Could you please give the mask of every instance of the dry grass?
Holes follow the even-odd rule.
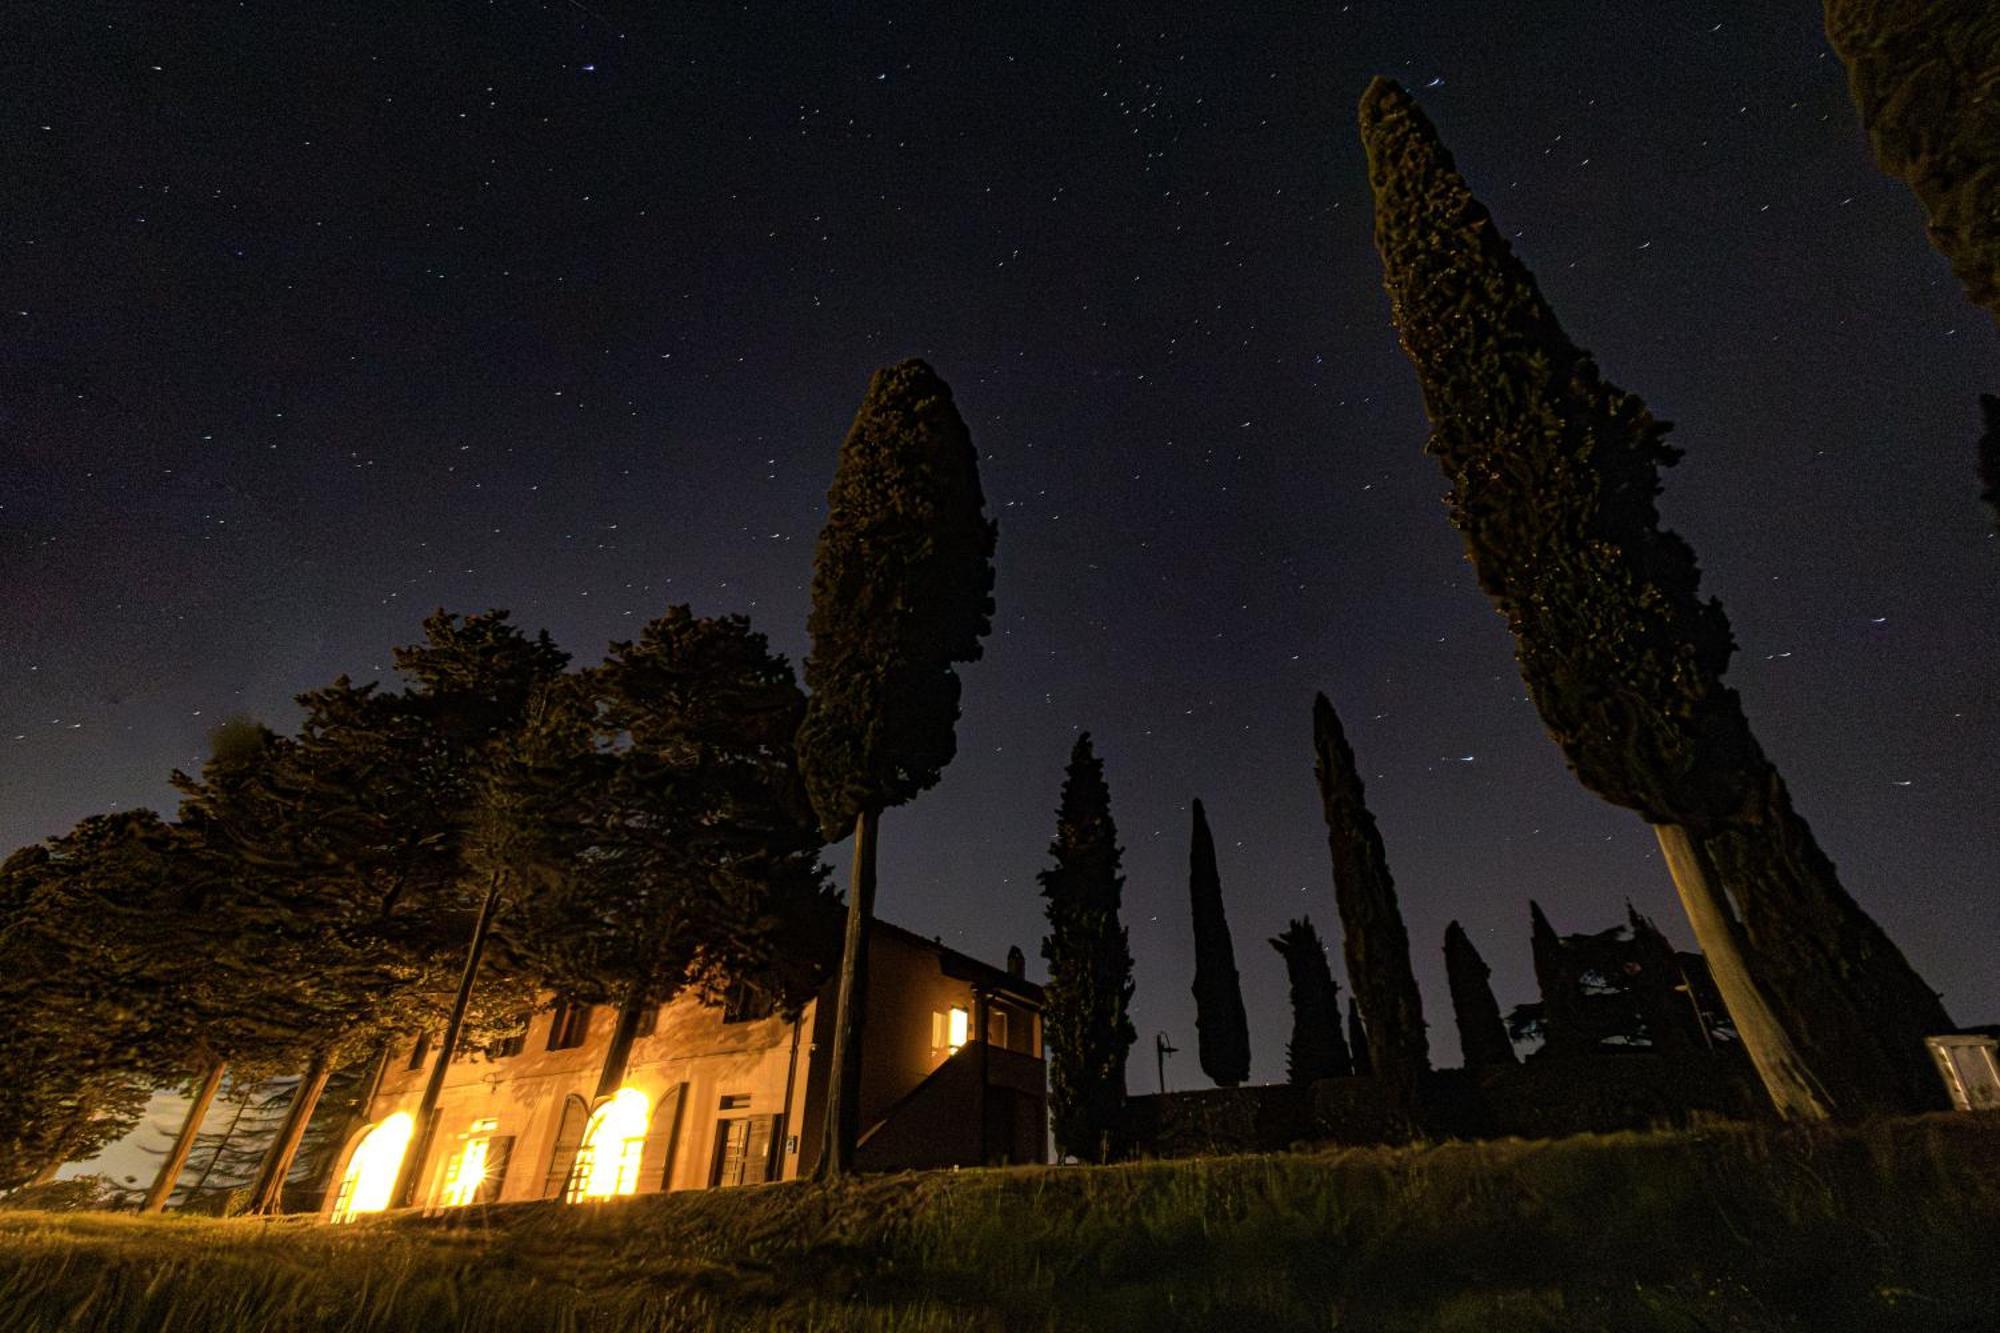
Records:
[[[0,1328],[208,1333],[213,1330],[498,1330],[1219,1328],[1417,1330],[1989,1330],[2000,1307],[2000,1122],[1941,1116],[1843,1131],[1718,1130],[1150,1163],[1098,1170],[1013,1169],[874,1178],[830,1190],[797,1185],[643,1198],[587,1208],[517,1205],[332,1228],[300,1223],[0,1213]]]

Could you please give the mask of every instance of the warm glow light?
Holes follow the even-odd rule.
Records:
[[[380,1212],[388,1207],[400,1167],[413,1135],[414,1119],[408,1112],[397,1112],[369,1129],[353,1152],[343,1177],[331,1221],[346,1222],[361,1214]]]
[[[965,1009],[954,1007],[949,1011],[948,1045],[950,1049],[957,1050],[965,1044],[968,1038],[969,1026],[969,1015]]]
[[[487,1136],[497,1127],[497,1120],[485,1119],[474,1123],[464,1138],[464,1145],[453,1159],[439,1196],[439,1205],[443,1207],[459,1207],[473,1203],[486,1179],[490,1140]]]
[[[641,1157],[649,1122],[650,1104],[645,1094],[627,1086],[592,1113],[582,1140],[566,1197],[571,1201],[601,1199],[635,1193]]]

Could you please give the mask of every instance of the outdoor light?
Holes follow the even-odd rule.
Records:
[[[593,1112],[580,1147],[568,1196],[569,1202],[600,1199],[633,1194],[637,1187],[640,1159],[649,1123],[650,1103],[644,1093],[627,1086]]]
[[[963,1046],[968,1039],[969,1023],[969,1012],[963,1008],[953,1007],[949,1012],[948,1035],[948,1047],[955,1051]]]

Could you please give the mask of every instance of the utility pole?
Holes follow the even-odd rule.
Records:
[[[1156,1056],[1158,1068],[1159,1091],[1163,1096],[1166,1092],[1164,1071],[1167,1057],[1177,1052],[1178,1049],[1171,1044],[1166,1033],[1162,1031],[1156,1034]]]

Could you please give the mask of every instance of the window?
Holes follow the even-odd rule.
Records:
[[[723,1096],[720,1100],[720,1106],[722,1110],[747,1109],[751,1102],[750,1094],[731,1094]]]
[[[626,1086],[593,1112],[576,1155],[564,1196],[566,1203],[631,1195],[636,1191],[643,1151],[650,1120],[650,1104],[644,1093]]]
[[[725,996],[723,1022],[728,1023],[739,1023],[767,1018],[774,1012],[775,1002],[766,992],[748,982],[739,980],[731,984]]]
[[[552,1051],[576,1048],[583,1044],[588,1034],[592,1006],[567,1000],[558,1001],[553,1011],[547,1049]]]
[[[511,1032],[491,1042],[487,1049],[487,1055],[490,1060],[496,1060],[508,1058],[521,1054],[525,1047],[526,1032],[531,1015],[523,1012],[515,1021]]]
[[[542,1192],[544,1198],[559,1197],[564,1194],[573,1171],[590,1114],[589,1105],[579,1096],[572,1094],[565,1099]]]
[[[643,1006],[640,1010],[635,1025],[634,1038],[649,1037],[654,1035],[657,1030],[661,1007],[656,1003]]]
[[[460,1138],[459,1144],[448,1163],[438,1198],[439,1207],[455,1207],[497,1201],[501,1191],[514,1140],[511,1136],[496,1136],[497,1120],[489,1118],[476,1121]]]
[[[717,1122],[716,1151],[711,1177],[712,1187],[728,1187],[765,1182],[773,1178],[772,1164],[773,1150],[779,1140],[777,1115],[723,1118]]]
[[[953,1007],[947,1010],[934,1011],[932,1017],[932,1052],[935,1057],[959,1050],[967,1041],[970,1029],[970,1015],[965,1008]]]
[[[995,1007],[989,1007],[986,1040],[992,1045],[999,1048],[1006,1048],[1008,1043],[1008,1014],[1005,1010]]]
[[[338,1189],[330,1220],[337,1223],[349,1221],[360,1214],[380,1212],[387,1208],[403,1158],[413,1137],[414,1119],[408,1112],[397,1112],[367,1130],[352,1152]]]
[[[419,1034],[412,1048],[406,1065],[406,1069],[415,1070],[423,1067],[431,1047],[431,1035],[427,1032]]]

